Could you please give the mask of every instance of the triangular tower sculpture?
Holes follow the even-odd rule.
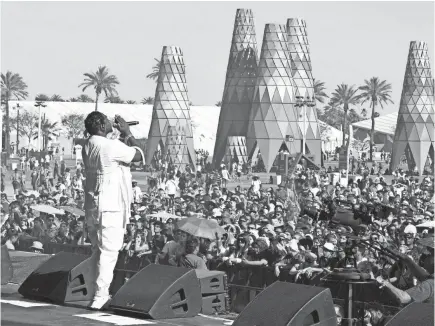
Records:
[[[213,158],[214,166],[219,166],[222,160],[229,161],[236,159],[243,162],[247,162],[246,139],[249,115],[251,109],[253,94],[255,86],[257,69],[257,47],[255,30],[252,11],[248,9],[237,9],[227,70],[225,85],[222,101]],[[237,153],[236,158],[233,153]]]
[[[306,146],[312,155],[313,153],[315,163],[320,165],[321,161],[321,144],[320,129],[317,118],[316,105],[314,94],[314,80],[312,74],[309,46],[306,29],[306,24],[305,20],[297,18],[291,18],[287,20],[287,30],[289,46],[289,55],[291,62],[291,68],[295,91],[295,97],[305,104],[298,107],[299,126],[301,130],[306,136]],[[304,121],[304,114],[305,116],[305,124]]]
[[[401,98],[399,111],[392,152],[391,169],[394,170],[400,163],[403,154],[405,154],[408,164],[409,171],[416,167],[421,175],[423,172],[428,156],[434,161],[434,86],[430,66],[427,43],[424,42],[412,41],[410,45]]]
[[[302,136],[298,124],[297,112],[294,106],[294,93],[291,73],[286,26],[278,24],[267,24],[265,27],[263,40],[252,107],[250,114],[247,137],[247,148],[252,160],[257,160],[254,156],[259,151],[267,172],[269,172],[279,151],[284,146],[292,154],[300,153]]]
[[[149,132],[146,154],[146,163],[151,164],[155,153],[159,147],[163,149],[168,135],[169,127],[179,127],[184,130],[189,157],[194,167],[195,166],[196,158],[194,147],[190,113],[189,99],[188,97],[185,73],[185,66],[182,52],[180,47],[172,46],[164,46],[162,51],[161,62],[157,84],[151,124]]]
[[[168,130],[168,134],[166,138],[166,142],[163,156],[165,160],[178,168],[182,172],[184,172],[186,167],[191,164],[189,157],[189,155],[184,128],[179,125],[177,126],[169,126]]]

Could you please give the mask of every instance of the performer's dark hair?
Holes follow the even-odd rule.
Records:
[[[105,124],[105,118],[106,118],[104,114],[98,111],[93,111],[86,117],[85,122],[85,126],[86,130],[90,135],[94,135],[97,134],[101,125]]]

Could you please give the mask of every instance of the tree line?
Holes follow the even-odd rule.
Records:
[[[358,114],[355,109],[358,104],[369,103],[371,108],[370,159],[372,151],[375,123],[375,118],[380,115],[376,110],[389,102],[394,103],[391,99],[391,83],[373,76],[359,87],[343,83],[337,86],[330,96],[326,92],[325,82],[314,80],[314,101],[320,104],[316,107],[318,119],[338,129],[342,126],[343,136],[343,145],[345,141],[345,136],[349,124],[365,119],[368,114],[367,109],[363,108]],[[104,103],[114,103],[137,104],[133,100],[124,101],[119,97],[116,87],[119,83],[118,77],[110,74],[107,66],[99,66],[96,72],[84,73],[84,81],[77,86],[84,92],[89,88],[93,88],[95,95],[94,99],[85,94],[65,100],[59,95],[48,96],[44,94],[38,94],[35,98],[35,107],[44,106],[46,101],[53,101],[86,102],[90,103],[95,102],[95,110],[98,110],[98,100],[104,93]],[[10,131],[15,121],[10,118],[9,100],[24,100],[28,97],[27,85],[19,74],[7,70],[6,74],[1,73],[1,95],[2,105],[5,109],[5,146],[8,153],[10,153]],[[20,117],[19,125],[19,133],[29,138],[34,137],[34,114],[27,112]],[[84,118],[79,114],[71,113],[62,118],[62,124],[68,131],[68,135],[73,138],[80,134],[76,128],[76,123],[79,119],[82,126]],[[47,120],[41,123],[42,134],[45,141],[51,138],[50,132],[60,127]],[[158,81],[161,60],[156,59],[156,64],[152,67],[153,71],[145,77]],[[140,104],[153,104],[154,97],[144,97]],[[215,106],[221,106],[223,102],[219,101]],[[323,104],[323,109],[319,108]],[[46,129],[42,127],[51,127]]]

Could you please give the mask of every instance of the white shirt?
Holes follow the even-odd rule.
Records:
[[[133,160],[136,150],[134,147],[129,147],[117,139],[113,140],[100,136],[94,135],[88,139],[82,151],[83,161],[86,173],[85,196],[85,209],[97,208],[99,212],[124,212],[130,216],[130,204],[133,199],[133,193],[131,185],[132,178],[128,164]]]
[[[135,186],[133,189],[133,194],[134,202],[136,203],[140,203],[142,199],[142,195],[143,195],[141,190],[139,186]]]
[[[225,169],[221,171],[222,178],[226,180],[229,180],[230,176],[229,178],[229,174],[228,170]]]
[[[175,195],[178,187],[177,188],[177,184],[175,180],[174,180],[171,179],[166,182],[165,188],[168,195]]]
[[[252,181],[253,190],[254,192],[258,192],[260,189],[261,182],[258,178],[258,180]]]

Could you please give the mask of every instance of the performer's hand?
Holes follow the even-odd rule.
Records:
[[[115,122],[114,127],[120,131],[123,137],[131,133],[130,130],[130,128],[126,121],[119,115],[115,115],[115,119],[116,123]]]

